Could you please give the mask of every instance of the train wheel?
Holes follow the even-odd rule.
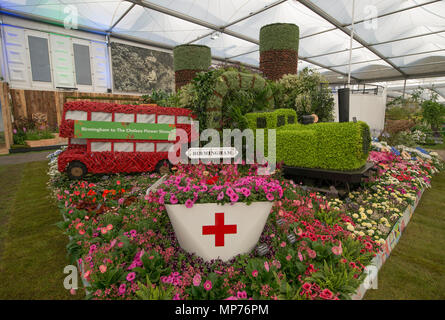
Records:
[[[78,161],[74,161],[69,164],[67,169],[67,173],[70,179],[82,179],[87,173],[87,169],[85,165],[82,162]]]
[[[166,174],[170,174],[171,172],[171,164],[168,160],[164,159],[158,162],[155,168],[155,171],[162,175]]]

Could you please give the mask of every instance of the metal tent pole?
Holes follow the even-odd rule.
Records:
[[[349,59],[348,78],[348,88],[350,88],[351,80],[351,68],[352,56],[352,52],[354,33],[354,25],[355,7],[355,0],[353,0],[352,7],[352,14],[351,29],[350,42]]]

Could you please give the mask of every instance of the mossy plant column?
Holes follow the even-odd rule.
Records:
[[[263,26],[260,31],[260,69],[263,73],[264,77],[271,80],[279,80],[284,74],[297,74],[298,60],[299,28],[296,24],[277,23]]]
[[[174,61],[175,79],[175,83],[176,91],[181,87],[189,83],[194,77],[196,73],[202,71],[206,70],[210,67],[211,61],[211,51],[209,47],[200,45],[182,45],[176,46],[173,50]]]

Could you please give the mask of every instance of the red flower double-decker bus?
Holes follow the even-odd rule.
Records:
[[[82,101],[65,103],[60,128],[60,136],[68,138],[68,148],[58,156],[58,171],[67,172],[70,178],[81,178],[87,173],[120,173],[156,171],[160,172],[171,166],[168,157],[168,152],[173,144],[180,140],[176,134],[176,129],[182,129],[187,133],[188,143],[192,137],[192,121],[193,117],[189,109],[161,107],[153,104],[147,105],[124,105]],[[175,154],[180,155],[180,148]]]

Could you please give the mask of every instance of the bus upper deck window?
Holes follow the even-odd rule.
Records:
[[[158,118],[157,123],[174,124],[175,122],[175,116],[171,115],[158,115]]]
[[[101,112],[92,112],[91,115],[91,120],[94,121],[112,121],[112,115],[111,113]]]
[[[177,123],[180,124],[190,124],[191,122],[191,118],[187,116],[177,116]]]
[[[117,122],[129,122],[133,123],[134,121],[134,114],[122,113],[115,113],[114,121]]]
[[[87,115],[88,115],[86,111],[72,110],[68,110],[67,112],[66,110],[65,119],[68,120],[82,120],[86,121],[87,119]]]
[[[139,123],[155,123],[155,114],[137,114],[137,117],[136,122]]]

